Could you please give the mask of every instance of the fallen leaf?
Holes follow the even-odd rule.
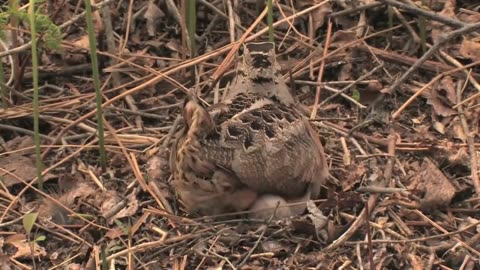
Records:
[[[442,35],[451,31],[453,29],[450,27],[445,25],[445,24],[435,21],[430,21],[430,24],[432,28],[431,36],[434,43],[437,43]],[[442,17],[444,17],[452,19],[457,19],[456,16],[455,12],[456,0],[447,0],[444,5],[442,11],[437,13]]]
[[[448,117],[457,114],[457,113],[458,112],[451,108],[452,106],[449,102],[447,98],[444,98],[446,97],[442,95],[442,90],[446,91],[447,93],[451,91],[455,91],[455,89],[450,89],[449,85],[445,85],[439,84],[438,86],[433,89],[430,89],[426,92],[428,92],[427,100],[427,104],[432,105],[432,107],[435,113],[440,116],[444,117]]]
[[[414,193],[421,198],[420,201],[422,208],[427,209],[435,209],[439,207],[444,207],[449,205],[456,191],[454,186],[438,167],[428,158],[424,158],[423,162],[419,170],[415,176],[408,189],[414,190]]]
[[[160,19],[164,17],[165,15],[163,11],[157,6],[153,0],[150,0],[147,5],[147,8],[144,14],[144,18],[146,19],[146,26],[149,36],[155,36],[157,25]]]
[[[35,242],[31,243],[27,240],[25,234],[15,234],[6,238],[5,244],[9,244],[13,246],[15,250],[13,254],[9,254],[10,258],[17,259],[27,259],[32,257],[31,245],[33,245],[33,256],[37,258],[46,256],[46,252],[44,248],[40,246]]]
[[[76,47],[82,48],[88,50],[89,50],[89,39],[88,35],[82,35],[84,36],[80,36],[79,38],[72,42]]]
[[[288,252],[290,251],[290,247],[287,245],[283,244],[279,241],[275,240],[270,240],[268,241],[263,241],[261,242],[261,246],[264,252],[270,252],[275,253],[282,252]]]
[[[461,44],[460,51],[459,51],[461,55],[467,58],[469,58],[473,61],[479,61],[480,59],[480,40],[470,40],[464,39]]]
[[[30,158],[21,155],[13,154],[14,155],[3,156],[0,160],[0,168],[4,169],[0,171],[0,178],[3,182],[6,187],[9,187],[15,184],[22,183],[19,179],[23,179],[26,183],[32,180],[37,177],[37,169],[34,161]],[[52,174],[48,173],[43,178],[44,182],[51,179],[56,177]]]
[[[312,11],[311,15],[312,17],[312,27],[314,31],[317,31],[317,29],[323,26],[325,22],[325,17],[332,13],[332,8],[330,3],[327,3],[316,9]],[[318,1],[314,1],[312,2],[316,2]]]
[[[447,97],[451,104],[457,104],[457,100],[456,89],[455,83],[453,81],[451,76],[446,76],[440,81],[440,85],[436,88],[438,92],[439,91],[445,91],[446,93],[445,97],[446,96]]]
[[[160,147],[159,152],[158,154],[149,159],[148,163],[148,167],[147,174],[149,176],[149,180],[157,180],[164,181],[170,173],[169,154],[169,149],[166,147]]]
[[[326,229],[328,221],[327,217],[323,215],[322,211],[319,210],[313,201],[309,200],[307,203],[307,209],[309,213],[308,216],[312,221],[315,227],[316,233],[316,235],[318,239],[327,240],[328,238],[327,232]]]
[[[12,268],[12,266],[9,260],[8,256],[2,253],[0,253],[0,269],[5,270],[11,270]]]
[[[115,219],[119,219],[124,217],[128,217],[134,215],[138,209],[139,205],[138,200],[136,196],[136,192],[134,191],[127,196],[127,205],[111,218],[112,220]]]
[[[110,228],[105,235],[106,238],[110,239],[114,239],[118,238],[127,234],[124,229],[117,227],[113,228]]]
[[[31,155],[35,153],[33,138],[34,137],[28,136],[18,136],[6,142],[4,146],[6,151],[16,151],[17,156],[18,155],[23,155],[21,156]],[[20,149],[25,149],[23,150]],[[17,150],[22,150],[20,151]]]
[[[454,117],[454,118],[451,122],[451,124],[453,127],[454,138],[461,140],[464,143],[468,142],[467,141],[467,137],[465,133],[464,129],[461,123],[460,117]]]
[[[433,124],[434,129],[438,131],[440,134],[444,135],[445,133],[445,127],[441,122],[435,121]]]
[[[97,191],[89,183],[77,181],[73,185],[68,187],[63,193],[53,195],[54,198],[64,206],[72,210],[77,209],[76,202],[85,200],[88,197],[95,195]],[[48,199],[44,199],[38,210],[39,216],[45,219],[51,219],[54,223],[59,224],[73,224],[76,218],[70,216],[70,212],[65,209],[53,201]],[[49,226],[49,222],[48,224],[45,226]]]

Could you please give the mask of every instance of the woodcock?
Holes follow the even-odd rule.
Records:
[[[265,217],[271,214],[278,201],[281,205],[316,198],[328,175],[328,168],[322,146],[318,137],[306,118],[296,107],[295,101],[281,75],[273,43],[246,43],[241,63],[238,64],[236,76],[223,101],[207,108],[202,105],[196,97],[190,96],[186,99],[183,110],[186,127],[172,151],[174,182],[177,194],[189,212],[204,215],[213,215],[236,211],[255,210],[271,207],[270,211],[263,214],[253,213],[253,217]],[[283,217],[302,212],[305,208],[305,204],[295,207],[281,207],[276,210],[277,217]]]

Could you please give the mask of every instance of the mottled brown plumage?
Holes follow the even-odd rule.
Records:
[[[282,203],[314,198],[318,196],[321,185],[325,183],[328,174],[328,170],[322,146],[317,135],[307,120],[295,106],[295,102],[280,74],[272,43],[251,43],[244,46],[243,60],[237,69],[237,75],[224,101],[206,109],[193,95],[187,98],[184,107],[185,130],[178,140],[174,150],[174,181],[177,192],[188,211],[206,215],[218,214],[233,211],[247,210],[252,207],[256,210],[272,205],[272,198],[279,198]],[[293,210],[279,216],[299,212]]]

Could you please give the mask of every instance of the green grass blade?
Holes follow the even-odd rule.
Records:
[[[34,8],[35,0],[29,0],[28,16],[30,25],[31,37],[32,66],[33,88],[33,93],[34,97],[33,102],[34,124],[34,138],[36,161],[37,174],[39,189],[43,190],[42,164],[40,148],[39,123],[39,102],[38,83],[39,85],[38,76],[38,66],[37,43],[36,27],[35,16],[35,12]]]
[[[273,21],[273,0],[268,0],[267,7],[267,22],[268,26],[269,40],[270,42],[274,42],[274,38]]]
[[[195,43],[196,23],[197,19],[196,8],[196,0],[187,0],[186,12],[187,16],[186,20],[187,25],[187,29],[190,43],[190,58],[194,58],[195,56],[195,52],[196,48]]]
[[[422,49],[422,53],[425,54],[427,50],[426,41],[426,22],[425,17],[421,16],[419,16],[419,22],[418,20],[420,35],[420,40]],[[421,0],[422,8],[425,8],[426,3],[425,0]]]
[[[96,40],[94,28],[93,23],[92,12],[90,0],[85,0],[86,20],[89,39],[90,52],[92,69],[94,84],[95,91],[96,95],[97,115],[97,121],[99,141],[99,150],[101,166],[103,171],[107,170],[106,169],[106,157],[104,143],[104,129],[103,120],[102,99],[102,95],[100,91],[100,79],[96,47]]]
[[[2,107],[2,108],[6,109],[8,106],[7,100],[8,94],[7,89],[5,83],[5,76],[3,64],[1,57],[0,60],[0,103]]]

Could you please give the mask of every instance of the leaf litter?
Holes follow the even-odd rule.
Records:
[[[51,5],[36,3],[63,29],[62,52],[42,48],[40,74],[42,89],[40,98],[43,165],[46,182],[43,192],[27,186],[37,176],[31,131],[32,119],[31,65],[28,51],[22,51],[23,70],[12,75],[18,82],[6,97],[8,108],[0,108],[0,231],[0,269],[48,269],[56,265],[59,269],[95,269],[104,259],[118,269],[452,269],[478,269],[479,213],[477,195],[480,191],[478,180],[479,138],[479,64],[466,68],[461,67],[479,60],[479,31],[464,32],[461,38],[451,40],[424,63],[392,93],[388,88],[423,55],[420,37],[419,10],[426,10],[426,43],[432,45],[450,32],[480,21],[479,4],[472,1],[428,1],[422,7],[420,1],[274,1],[274,21],[282,21],[274,31],[282,71],[307,116],[311,112],[318,84],[317,77],[326,40],[328,20],[333,21],[333,30],[325,61],[319,112],[311,121],[325,146],[332,180],[323,189],[320,200],[309,202],[306,213],[287,219],[271,221],[248,219],[241,215],[202,218],[188,215],[172,189],[169,164],[170,146],[183,123],[177,121],[187,88],[204,89],[232,46],[230,38],[238,39],[255,20],[264,6],[262,1],[241,1],[230,10],[222,1],[197,1],[196,65],[194,70],[186,44],[186,24],[181,22],[185,9],[178,1],[96,1],[112,15],[108,18],[95,8],[94,21],[101,65],[104,101],[114,99],[105,109],[105,118],[115,133],[107,132],[106,142],[109,168],[101,172],[95,138],[96,122],[93,117],[75,122],[94,108],[94,93],[89,64],[88,41],[81,2],[57,1]],[[234,64],[230,67],[210,94],[201,93],[204,100],[212,105],[214,96],[221,97],[232,78]],[[33,212],[38,214],[30,236],[26,235],[21,218]],[[11,50],[28,42],[29,35],[18,33],[17,43],[7,42]],[[3,57],[2,61],[7,78],[17,63]],[[113,42],[118,51],[108,51],[107,42]],[[132,89],[128,98],[118,98],[123,92]],[[457,72],[435,77],[457,67]],[[252,33],[263,30],[265,20]],[[54,142],[59,132],[63,132],[62,140]],[[312,11],[299,15],[303,10],[313,7]],[[420,91],[420,95],[411,101],[406,101]],[[268,39],[265,33],[255,41]],[[399,118],[391,119],[398,110]]]

